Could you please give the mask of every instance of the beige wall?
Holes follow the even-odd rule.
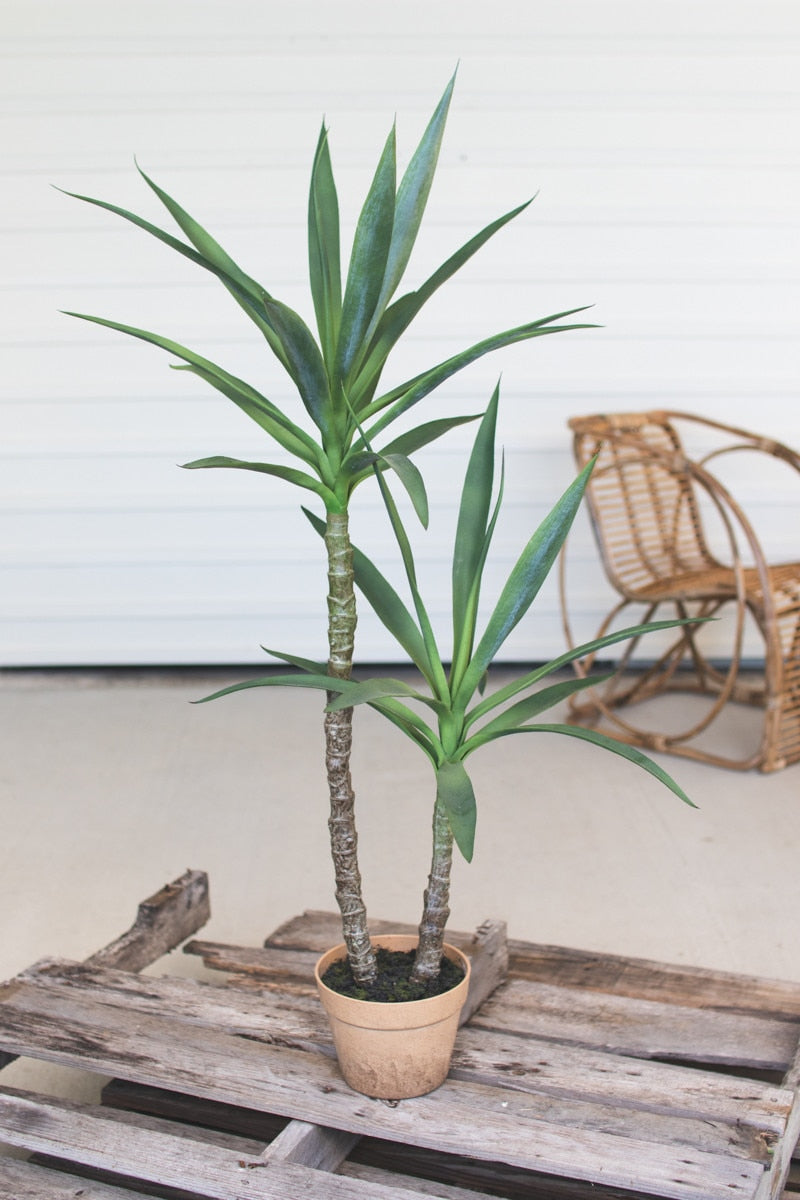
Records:
[[[497,540],[497,581],[571,472],[565,418],[598,409],[674,406],[741,423],[800,444],[798,393],[800,12],[795,4],[585,0],[479,3],[174,1],[127,6],[90,1],[5,0],[2,56],[0,239],[3,369],[0,375],[0,659],[4,664],[259,662],[261,642],[315,656],[323,651],[322,576],[317,545],[287,488],[239,473],[183,473],[174,464],[214,452],[257,458],[263,449],[257,428],[190,377],[169,372],[165,354],[58,314],[76,308],[155,329],[213,357],[281,403],[291,399],[281,374],[222,291],[144,235],[51,189],[51,184],[107,198],[162,220],[132,164],[133,154],[272,291],[308,315],[303,224],[308,173],[321,115],[327,116],[345,226],[350,232],[372,167],[396,112],[401,160],[406,161],[457,59],[459,78],[438,180],[408,281],[412,285],[483,224],[538,190],[532,208],[488,246],[421,318],[387,379],[395,381],[489,332],[564,308],[592,302],[601,330],[534,342],[473,366],[428,411],[480,410],[502,368],[508,505]],[[435,612],[447,617],[447,543],[467,438],[456,435],[422,458],[436,519],[419,544]],[[743,485],[781,555],[797,557],[795,493],[753,475]],[[544,657],[562,648],[554,587],[508,646],[511,657]],[[587,536],[576,539],[575,604],[589,633],[600,607]],[[387,535],[374,495],[363,490],[357,532],[365,549],[380,547]],[[380,631],[363,618],[361,654],[376,661],[393,656]]]

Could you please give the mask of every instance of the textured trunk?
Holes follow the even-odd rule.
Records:
[[[437,978],[439,974],[445,928],[449,913],[449,891],[452,859],[453,837],[445,809],[442,803],[437,799],[434,809],[433,826],[433,854],[428,886],[424,894],[424,906],[422,919],[419,929],[419,942],[412,979],[420,981]]]
[[[357,836],[354,811],[355,799],[350,772],[350,757],[352,741],[352,708],[326,714],[324,723],[326,764],[330,798],[329,828],[336,886],[336,897],[342,916],[343,935],[354,977],[361,983],[372,981],[377,975],[375,956],[370,944],[357,855]],[[347,514],[328,513],[325,540],[327,550],[329,587],[328,604],[329,673],[339,678],[349,678],[351,674],[356,618],[351,544],[349,538]]]

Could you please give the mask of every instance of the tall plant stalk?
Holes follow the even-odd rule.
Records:
[[[363,899],[357,849],[358,845],[355,812],[355,798],[350,769],[352,742],[352,708],[325,711],[324,723],[326,771],[330,801],[329,834],[335,881],[335,893],[342,919],[342,932],[354,978],[360,983],[371,983],[377,977],[377,963],[368,932],[366,906]],[[355,634],[357,621],[352,548],[349,536],[347,513],[328,513],[324,537],[328,562],[328,635],[329,647],[328,674],[336,679],[349,680],[352,672]],[[336,693],[329,692],[328,700],[335,698]]]

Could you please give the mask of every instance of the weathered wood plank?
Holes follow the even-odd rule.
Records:
[[[496,921],[486,921],[477,929],[468,946],[462,947],[470,959],[471,971],[468,995],[460,1016],[460,1024],[464,1025],[489,996],[493,994],[506,977],[508,968],[507,929],[505,922]]]
[[[189,870],[180,877],[140,903],[134,924],[127,932],[91,957],[88,961],[100,965],[122,968],[131,971],[139,971],[179,945],[205,924],[210,916],[208,876],[203,871]],[[0,1070],[9,1065],[16,1056],[0,1053]]]
[[[770,1178],[763,1181],[757,1196],[757,1200],[777,1200],[781,1193],[781,1188],[790,1175],[793,1155],[799,1148],[797,1144],[800,1136],[800,1045],[796,1051],[783,1079],[783,1086],[793,1094],[792,1108],[787,1120],[786,1133],[776,1148]]]
[[[690,966],[666,964],[649,960],[559,947],[509,938],[509,976],[556,985],[657,1000],[699,1008],[720,1008],[800,1019],[800,984]],[[309,910],[284,923],[266,938],[265,946],[322,952],[338,940],[339,917],[333,913]],[[370,919],[370,929],[374,932],[414,932],[414,926]],[[448,930],[448,940],[462,948],[470,934]]]
[[[15,993],[0,1006],[0,1044],[40,1057],[159,1086],[177,1088],[214,1099],[370,1135],[582,1179],[594,1179],[674,1197],[750,1196],[762,1174],[762,1166],[727,1153],[710,1153],[680,1144],[659,1144],[614,1132],[551,1123],[537,1098],[520,1092],[464,1082],[448,1083],[430,1096],[392,1106],[355,1096],[341,1081],[336,1066],[323,1056],[261,1044],[251,1035],[244,1037],[137,1013],[134,1020],[109,1005],[90,1004],[83,998],[75,1013],[62,995],[49,1011],[27,1012],[24,994]],[[474,1139],[475,1128],[482,1130],[479,1142]],[[21,981],[20,992],[30,989]]]
[[[698,1008],[709,1008],[774,1015],[800,1020],[800,983],[759,977],[685,965],[664,964],[649,960],[568,949],[509,939],[510,976],[557,985],[663,1001]]]
[[[704,1123],[725,1122],[774,1137],[783,1130],[791,1101],[791,1094],[768,1084],[675,1065],[628,1058],[547,1042],[536,1037],[521,1037],[468,1028],[460,1030],[454,1056],[454,1077],[562,1099],[575,1099],[681,1117],[695,1117]],[[47,960],[21,977],[28,988],[26,1008],[33,1013],[43,1004],[48,1012],[62,993],[79,1015],[84,1004],[117,1007],[134,1020],[138,1014],[162,1015],[168,1012],[171,1021],[195,1024],[281,1045],[330,1053],[331,1040],[327,1023],[316,998],[294,997],[288,1002],[269,992],[259,996],[192,980],[134,976],[57,960]]]
[[[139,971],[179,945],[204,925],[210,916],[209,887],[207,873],[191,869],[173,882],[167,884],[152,896],[140,903],[134,923],[127,932],[86,960],[93,965],[119,968],[134,972]]]
[[[194,1195],[212,1200],[413,1200],[419,1200],[415,1192],[331,1174],[291,1162],[242,1159],[236,1152],[195,1139],[190,1143],[171,1134],[122,1125],[91,1106],[63,1106],[57,1101],[40,1097],[0,1094],[0,1122],[7,1143],[90,1167],[165,1187],[184,1188],[191,1186]]]
[[[541,1037],[618,1053],[653,1058],[672,1058],[686,1061],[747,1066],[762,1069],[784,1071],[794,1055],[800,1034],[799,1023],[746,1014],[703,1010],[616,995],[604,995],[511,978],[473,1017],[473,1027]]]
[[[470,1023],[478,1028],[539,1037],[639,1056],[673,1058],[684,1061],[740,1065],[761,1069],[785,1071],[800,1038],[800,1022],[746,1011],[697,1008],[613,993],[608,994],[511,978],[485,1002]],[[218,969],[261,977],[272,975],[274,962],[284,953],[290,954],[298,989],[311,993],[311,985],[302,986],[303,965],[316,960],[316,951],[239,948],[208,943],[194,943],[203,948],[205,964]]]
[[[316,1169],[330,1172],[336,1170],[359,1140],[357,1136],[346,1131],[327,1128],[293,1119],[270,1144],[260,1157],[265,1164],[278,1161],[298,1163]]]
[[[398,1176],[401,1184],[450,1200],[448,1185],[456,1190],[455,1200],[461,1200],[466,1188],[468,1200],[486,1200],[484,1188],[510,1200],[642,1200],[643,1193],[525,1170],[497,1162],[482,1162],[467,1156],[439,1153],[435,1150],[364,1136],[339,1169],[339,1173],[372,1179],[371,1170],[379,1170],[385,1182],[392,1182],[392,1176]],[[234,1131],[240,1135],[261,1134],[263,1126],[280,1120],[248,1110],[167,1091],[114,1080],[103,1091],[103,1104],[119,1105],[127,1113],[143,1111],[205,1127]]]
[[[0,1200],[152,1200],[142,1192],[124,1189],[68,1175],[27,1161],[0,1156]]]

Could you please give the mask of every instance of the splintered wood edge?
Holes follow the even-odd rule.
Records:
[[[470,959],[471,971],[468,995],[459,1022],[462,1026],[507,977],[509,959],[506,922],[497,920],[486,920],[476,930],[471,945],[461,947]]]
[[[209,884],[207,872],[189,869],[182,875],[140,903],[134,923],[128,931],[84,961],[91,966],[111,967],[137,973],[179,945],[206,924],[210,917]],[[0,1071],[14,1061],[17,1055],[0,1052]]]
[[[210,916],[209,886],[207,873],[197,870],[187,870],[184,874],[139,904],[136,919],[129,930],[86,960],[87,965],[113,967],[133,972],[141,971],[175,948],[205,925]]]

